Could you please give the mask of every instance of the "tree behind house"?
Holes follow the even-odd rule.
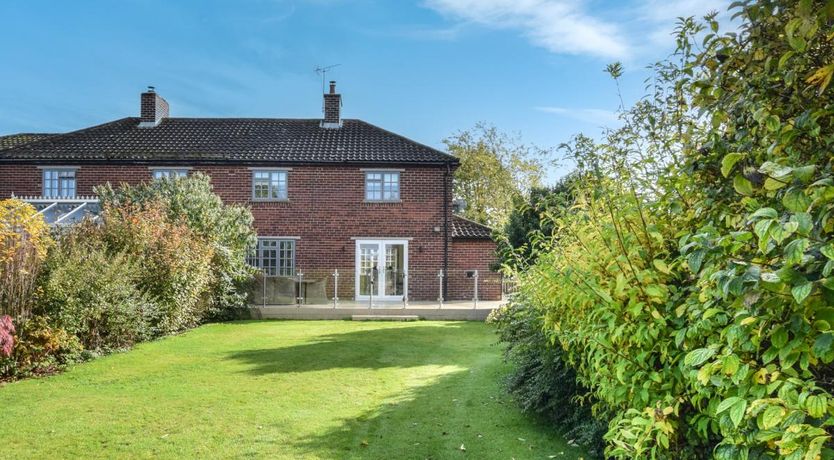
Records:
[[[473,129],[459,132],[444,140],[448,151],[460,160],[460,165],[455,174],[454,183],[454,198],[465,200],[466,206],[462,214],[466,218],[494,227],[499,227],[506,222],[515,202],[541,183],[543,172],[543,166],[540,159],[547,151],[534,146],[523,144],[517,137],[513,137],[501,132],[495,127],[479,122]]]

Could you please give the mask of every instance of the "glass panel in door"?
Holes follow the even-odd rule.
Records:
[[[375,243],[361,243],[359,249],[359,295],[367,296],[372,294],[378,296],[378,268],[379,244]]]
[[[389,296],[400,296],[404,295],[404,257],[405,249],[403,244],[385,244],[385,260],[384,295]]]

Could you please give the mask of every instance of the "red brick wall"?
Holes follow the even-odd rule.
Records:
[[[327,296],[333,296],[332,271],[339,269],[339,298],[353,299],[355,282],[355,238],[409,238],[409,299],[414,300],[436,300],[438,292],[438,272],[443,266],[443,191],[444,169],[440,167],[403,167],[400,179],[401,203],[364,203],[364,172],[359,166],[335,166],[294,166],[288,173],[288,202],[251,202],[251,169],[241,166],[194,166],[193,171],[201,171],[210,175],[216,192],[226,202],[251,206],[257,231],[260,236],[301,237],[296,243],[296,267],[309,279],[328,277]],[[487,275],[495,245],[488,241],[456,241],[450,244],[450,270],[448,299],[471,299],[471,280],[461,281],[464,269],[481,269],[482,299],[500,298],[500,279],[495,292],[491,275]],[[77,195],[91,195],[93,186],[109,182],[116,184],[123,182],[134,184],[152,178],[148,166],[115,166],[81,165],[77,172]],[[0,165],[0,197],[41,194],[42,171],[33,165]]]
[[[429,300],[437,297],[437,271],[443,267],[443,170],[439,168],[415,167],[405,168],[400,174],[401,203],[364,203],[364,171],[354,166],[292,167],[288,174],[288,202],[251,202],[251,170],[237,167],[200,167],[194,168],[212,176],[216,191],[227,202],[250,204],[258,234],[262,236],[301,237],[296,242],[296,267],[308,280],[329,277],[327,295],[332,298],[332,274],[335,268],[339,270],[339,298],[353,299],[355,287],[355,238],[413,238],[409,243],[409,299],[414,300]],[[441,232],[434,232],[434,227],[441,227]]]
[[[496,244],[490,240],[454,239],[451,246],[449,273],[449,299],[472,299],[474,292],[474,279],[466,277],[466,270],[478,270],[479,277],[478,284],[479,300],[501,300],[501,275],[491,270],[496,261]]]

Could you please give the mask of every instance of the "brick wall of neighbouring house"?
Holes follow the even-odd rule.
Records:
[[[339,270],[339,298],[353,299],[355,282],[355,238],[409,238],[409,299],[414,300],[436,300],[438,291],[438,272],[443,266],[443,193],[444,169],[439,167],[403,167],[401,174],[401,203],[364,203],[364,171],[359,166],[293,166],[288,174],[288,202],[251,202],[251,169],[241,166],[194,166],[192,171],[202,171],[211,176],[215,191],[225,202],[244,204],[251,207],[259,236],[300,237],[296,244],[296,267],[309,279],[327,278],[327,296],[333,296],[333,269]],[[81,165],[76,174],[78,195],[91,195],[93,186],[109,182],[116,184],[123,182],[134,184],[152,178],[148,166]],[[458,244],[456,240],[450,247],[449,299],[469,299],[472,295],[457,280],[457,272],[471,268],[488,269],[484,252],[490,241]],[[0,197],[31,195],[41,195],[42,171],[33,165],[0,165]],[[482,299],[492,296],[492,287],[486,287]],[[470,255],[466,251],[470,246],[479,253]],[[470,261],[479,261],[477,267],[469,267]],[[483,286],[490,286],[485,275]]]
[[[121,166],[117,165],[84,166],[79,169],[76,175],[76,192],[78,196],[88,196],[93,195],[93,187],[109,181],[115,185],[122,182],[134,184],[151,179],[151,174],[149,168],[145,166],[131,165]],[[42,195],[42,170],[34,165],[0,165],[0,198],[7,198],[13,193],[17,196]],[[68,162],[68,166],[74,166]]]
[[[478,294],[480,300],[501,300],[502,278],[500,274],[491,270],[496,261],[496,244],[490,240],[462,239],[454,239],[451,248],[449,274],[449,293],[450,299],[472,299],[474,292],[474,280],[466,277],[466,270],[478,270],[479,278]]]

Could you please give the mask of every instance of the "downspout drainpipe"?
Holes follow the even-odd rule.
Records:
[[[449,260],[449,210],[448,208],[450,199],[449,198],[449,184],[451,173],[450,163],[446,160],[446,170],[444,173],[444,196],[443,209],[444,231],[444,242],[443,246],[444,250],[444,256],[443,267],[444,271],[443,286],[443,295],[444,299],[448,298],[448,284],[449,272],[448,268]]]

